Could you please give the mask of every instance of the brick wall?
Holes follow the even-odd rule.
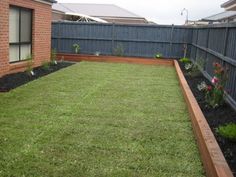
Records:
[[[1,0],[0,3],[0,26],[1,30],[0,31],[0,76],[7,72],[8,72],[9,68],[8,55],[9,55],[8,52],[9,47],[8,40],[8,20],[8,0]]]
[[[9,63],[9,38],[8,33],[9,29],[9,5],[14,5],[31,9],[33,10],[33,14],[32,35],[33,33],[32,40],[32,54],[34,63],[34,67],[41,65],[43,61],[50,61],[51,41],[51,6],[47,4],[38,2],[31,0],[0,0],[0,22],[1,26],[0,35],[0,77],[6,74],[21,71],[25,71],[27,63],[23,61],[12,64]]]

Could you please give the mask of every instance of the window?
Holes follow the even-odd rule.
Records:
[[[27,57],[31,55],[32,47],[32,10],[24,8],[12,6],[10,6],[9,21],[9,58],[10,62],[15,62],[27,59]]]

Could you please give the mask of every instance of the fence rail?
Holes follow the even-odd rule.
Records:
[[[227,99],[232,106],[236,109],[236,23],[228,24],[211,25],[198,27],[175,26],[161,25],[138,25],[116,24],[85,23],[69,22],[54,22],[52,25],[52,48],[56,48],[59,53],[74,53],[73,44],[79,43],[81,47],[81,53],[88,54],[93,54],[97,51],[104,55],[114,55],[115,51],[120,48],[124,56],[149,57],[154,57],[156,53],[160,53],[167,58],[181,58],[184,54],[184,44],[188,44],[187,56],[191,58],[192,61],[203,61],[203,73],[209,80],[213,75],[213,63],[218,62],[229,69],[229,73],[226,89],[229,93]]]

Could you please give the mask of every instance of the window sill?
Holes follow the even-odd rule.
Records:
[[[20,69],[25,68],[28,66],[28,62],[26,61],[19,61],[21,62],[11,63],[10,62],[10,66],[9,69],[12,70],[16,70]],[[34,61],[33,64],[34,66]]]

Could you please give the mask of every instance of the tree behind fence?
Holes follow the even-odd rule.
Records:
[[[229,93],[227,99],[236,109],[236,37],[236,24],[215,25],[200,27],[172,26],[162,25],[138,25],[116,24],[85,23],[65,22],[54,22],[52,26],[52,48],[56,48],[57,52],[64,53],[74,53],[72,45],[76,43],[80,44],[81,49],[81,53],[88,54],[95,54],[97,51],[104,55],[117,55],[143,57],[149,57],[153,58],[157,53],[161,54],[167,58],[180,58],[184,56],[184,44],[188,44],[187,56],[191,58],[194,61],[203,61],[203,73],[209,80],[213,75],[213,63],[217,61],[229,69],[229,76],[226,89]]]

